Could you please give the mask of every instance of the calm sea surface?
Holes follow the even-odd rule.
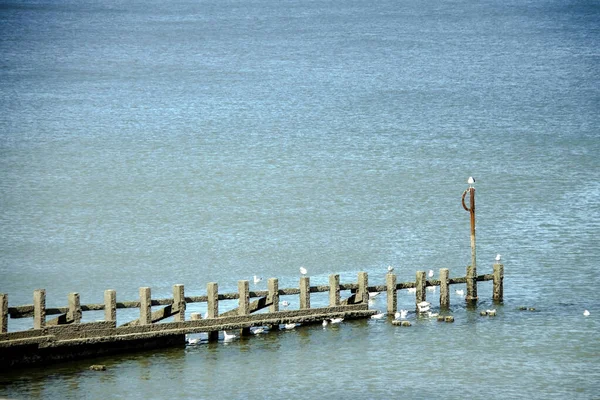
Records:
[[[339,273],[343,283],[355,282],[359,270],[369,272],[369,284],[383,284],[387,266],[394,265],[400,282],[414,280],[416,270],[450,268],[451,277],[463,276],[470,260],[469,217],[459,202],[469,176],[476,177],[478,273],[490,273],[497,252],[505,264],[505,301],[495,318],[482,318],[477,311],[492,307],[490,282],[479,284],[479,310],[466,310],[463,299],[452,292],[451,303],[455,324],[442,324],[410,314],[412,328],[397,328],[386,322],[356,321],[325,329],[318,325],[236,341],[100,359],[109,369],[102,373],[87,370],[90,360],[0,375],[0,397],[20,399],[193,398],[341,398],[600,399],[600,391],[600,73],[600,4],[594,0],[392,0],[214,0],[184,1],[0,0],[0,292],[8,294],[10,306],[32,303],[33,289],[46,288],[49,307],[66,305],[68,292],[80,292],[82,304],[102,302],[104,289],[116,289],[119,300],[136,300],[140,286],[150,286],[154,298],[170,297],[172,284],[184,284],[188,295],[205,295],[207,282],[219,282],[219,292],[237,291],[237,281],[255,276],[280,278],[280,287],[297,287],[300,265],[308,269],[312,284],[327,284],[328,274]],[[399,292],[399,307],[414,309],[414,294]],[[9,320],[9,330],[29,329],[32,320]],[[384,294],[371,307],[385,310]],[[188,312],[205,310],[205,305],[191,305]],[[315,295],[313,305],[325,304],[326,299]],[[520,306],[534,307],[535,312],[517,310]]]

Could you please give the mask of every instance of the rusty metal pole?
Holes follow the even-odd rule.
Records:
[[[470,225],[471,233],[470,231],[471,253],[471,264],[470,268],[467,268],[467,293],[466,298],[467,302],[475,301],[478,299],[477,294],[477,285],[476,278],[477,280],[476,261],[476,238],[475,233],[476,229],[475,224],[475,189],[472,185],[475,181],[471,176],[468,181],[469,185],[469,189],[465,190],[462,196],[462,205],[464,209],[470,213]],[[468,192],[469,194],[469,208],[465,203],[465,198]]]

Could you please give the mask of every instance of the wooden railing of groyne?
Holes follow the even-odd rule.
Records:
[[[397,294],[399,290],[414,289],[416,304],[426,300],[426,288],[439,286],[440,310],[447,309],[450,304],[449,286],[453,284],[467,284],[467,288],[476,287],[478,281],[493,281],[493,300],[500,303],[503,299],[503,264],[494,264],[493,274],[474,276],[467,271],[467,277],[449,278],[449,269],[439,269],[439,279],[426,280],[426,271],[417,271],[415,281],[399,283],[395,274],[387,273],[385,285],[369,286],[367,273],[359,272],[357,283],[341,284],[339,274],[329,275],[329,285],[310,286],[310,277],[301,276],[298,288],[279,289],[277,278],[267,279],[267,290],[250,291],[250,283],[246,280],[238,281],[238,293],[218,293],[218,283],[207,283],[206,296],[185,296],[183,285],[173,285],[173,298],[161,299],[152,299],[150,287],[139,288],[140,300],[117,302],[115,290],[105,290],[103,304],[81,304],[79,293],[68,294],[68,307],[46,308],[46,293],[44,289],[34,290],[32,305],[9,307],[7,294],[0,294],[0,370],[12,367],[89,357],[120,352],[185,344],[185,334],[207,332],[210,341],[218,340],[219,331],[240,330],[241,335],[248,335],[252,326],[269,326],[277,330],[280,324],[306,324],[339,317],[348,319],[368,317],[378,312],[368,308],[369,293],[387,292],[387,311],[390,315],[397,311]],[[8,318],[33,318],[33,329],[8,333]],[[117,327],[117,309],[139,308],[139,317]],[[311,293],[329,292],[329,307],[311,308]],[[198,313],[191,313],[191,320],[186,320],[186,306],[191,303],[207,303],[207,311],[205,319]],[[281,296],[298,296],[299,308],[294,310],[280,309]],[[104,321],[82,322],[83,311],[104,311]],[[219,314],[219,300],[238,300],[238,307]],[[341,291],[350,291],[350,297],[341,298]],[[158,322],[173,316],[173,322]],[[264,309],[269,309],[264,313],[255,313]],[[57,315],[52,319],[47,319],[52,315]]]

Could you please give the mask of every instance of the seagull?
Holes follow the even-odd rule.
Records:
[[[489,316],[496,316],[496,309],[488,309],[484,312]]]
[[[285,300],[281,302],[281,305],[286,308],[291,304],[287,301]]]
[[[254,274],[253,281],[255,285],[262,281],[262,277],[259,277],[255,275]]]
[[[304,275],[308,274],[307,273],[307,269],[304,267],[300,267],[300,269],[299,269],[301,274]]]
[[[186,336],[186,341],[188,345],[194,345],[200,343],[201,340],[200,337],[194,338],[187,337],[187,334]]]
[[[325,318],[322,323],[322,326],[325,327],[328,325],[328,322]]]
[[[475,179],[473,177],[469,177],[468,180],[468,182],[467,182],[470,186],[469,185],[470,189],[475,182]]]
[[[464,296],[464,290],[462,289],[458,290],[458,288],[455,292],[457,295]]]
[[[284,325],[285,329],[290,330],[295,328],[296,327],[296,323],[289,323]]]
[[[225,341],[229,341],[237,338],[238,337],[234,334],[229,334],[225,331],[223,331]]]
[[[585,316],[589,316],[590,314],[590,312],[586,309],[585,311],[584,309],[583,315]]]
[[[501,260],[501,255],[499,254],[497,254],[495,258],[495,260],[498,264]]]
[[[408,312],[409,311],[405,309],[401,309],[399,313],[396,313],[398,316],[396,316],[396,319],[400,318],[398,319],[405,319],[407,316]]]
[[[390,265],[390,266],[387,267],[388,274],[389,273],[390,273],[394,271],[394,267]]]
[[[430,277],[430,278],[434,276],[434,272],[431,268],[428,272],[428,277]]]
[[[330,320],[332,324],[337,324],[341,323],[344,319],[343,317],[339,317],[337,318],[333,318]]]
[[[259,327],[255,329],[251,332],[254,334],[261,334],[265,332],[265,331],[264,327]]]
[[[380,292],[369,292],[369,297],[370,299],[374,298],[380,294]]]
[[[377,320],[382,319],[385,315],[385,313],[378,313],[373,315],[372,314],[371,319],[375,319]]]
[[[437,317],[438,315],[439,317],[439,313],[433,313],[430,311],[427,312],[428,316],[428,317],[433,318]]]
[[[408,288],[408,292],[410,293],[414,293],[416,292],[416,288]]]
[[[430,303],[426,301],[423,301],[417,304],[417,306],[418,312],[422,313],[427,312],[430,310]]]

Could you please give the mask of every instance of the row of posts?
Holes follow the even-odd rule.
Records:
[[[42,329],[47,325],[46,318],[46,289],[36,289],[34,293],[34,329]],[[152,324],[152,313],[151,288],[143,287],[138,290],[140,299],[139,306],[140,312],[139,325]],[[174,315],[174,322],[184,322],[186,305],[184,290],[184,285],[178,284],[173,286],[173,306],[177,312]],[[387,313],[393,313],[397,311],[397,279],[395,274],[389,273],[386,276],[387,306]],[[215,318],[219,316],[218,297],[218,283],[212,282],[207,284],[207,318]],[[70,293],[68,297],[68,310],[66,314],[66,320],[70,323],[80,323],[82,316],[79,293]],[[239,304],[237,315],[247,315],[251,313],[250,306],[249,281],[243,280],[238,282]],[[450,303],[449,288],[449,269],[443,267],[439,272],[440,300],[440,309],[448,308]],[[503,302],[503,264],[493,264],[493,301],[498,302]],[[104,321],[116,321],[116,311],[117,307],[115,290],[105,290],[104,295]],[[329,275],[329,306],[333,307],[341,305],[340,290],[340,278],[338,274]],[[279,312],[279,287],[277,278],[269,278],[268,283],[268,294],[269,312]],[[368,273],[359,271],[357,289],[355,295],[354,303],[366,303],[369,297],[368,290]],[[299,309],[310,309],[310,278],[303,275],[300,279]],[[415,290],[416,303],[426,300],[426,288],[427,284],[425,271],[418,271],[416,275]],[[7,333],[8,307],[8,296],[0,293],[0,333]],[[467,298],[469,298],[469,288],[477,286],[477,278],[467,274]],[[191,313],[191,320],[201,319],[200,313]]]

